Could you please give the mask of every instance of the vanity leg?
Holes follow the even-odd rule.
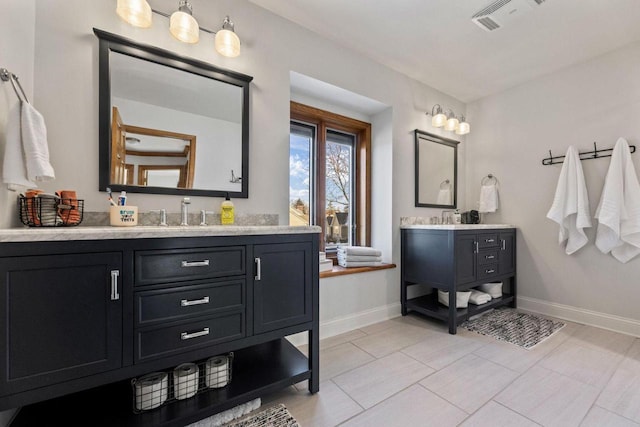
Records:
[[[311,371],[311,376],[308,382],[308,389],[311,394],[316,394],[319,390],[319,328],[317,328],[308,331],[308,353],[309,367]]]
[[[511,288],[510,291],[513,296],[513,300],[511,304],[511,307],[515,309],[516,307],[517,309],[517,289],[516,276],[514,275],[510,280],[511,284]]]
[[[457,293],[454,288],[454,290],[449,290],[449,308],[448,319],[449,333],[453,335],[457,334]]]
[[[407,284],[403,281],[401,284],[401,312],[402,316],[406,316],[408,312],[406,305],[407,299]]]

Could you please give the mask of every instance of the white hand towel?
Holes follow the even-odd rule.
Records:
[[[22,142],[26,163],[27,175],[30,180],[35,181],[47,181],[55,179],[55,175],[54,170],[49,161],[49,153],[46,127],[43,116],[29,103],[23,102],[22,107],[21,127],[22,133]]]
[[[480,193],[479,207],[478,211],[482,213],[491,213],[496,212],[499,206],[499,201],[498,190],[496,184],[491,184],[487,185],[482,185]]]
[[[452,199],[452,193],[450,188],[446,188],[444,189],[440,189],[437,196],[437,204],[442,205],[451,205],[453,204]]]
[[[620,138],[615,145],[599,204],[595,216],[599,220],[596,239],[596,245],[604,254],[609,252],[619,261],[625,263],[640,253],[640,187],[630,154],[628,143],[624,138]]]
[[[471,294],[469,298],[469,302],[475,305],[479,305],[484,304],[490,301],[491,301],[492,297],[487,293],[472,289]]]
[[[565,253],[569,255],[575,253],[587,243],[588,239],[583,228],[591,228],[589,201],[579,154],[574,147],[570,146],[567,150],[556,189],[553,203],[547,214],[548,218],[559,224],[559,245],[566,241]]]
[[[359,262],[355,261],[343,261],[339,259],[338,261],[338,265],[339,265],[346,268],[351,267],[368,267],[379,266],[383,264],[380,262],[371,262],[363,261]]]
[[[380,256],[382,255],[381,251],[375,249],[370,247],[352,246],[340,246],[338,249],[338,253],[342,252],[347,255],[365,255]]]
[[[342,253],[338,253],[336,257],[340,260],[348,261],[363,262],[361,261],[371,262],[379,262],[383,261],[381,257],[373,256],[347,255],[346,255]]]
[[[38,185],[28,179],[26,169],[21,133],[21,102],[14,105],[9,111],[6,129],[6,143],[3,164],[3,180],[11,191],[21,191],[25,188],[34,188]]]

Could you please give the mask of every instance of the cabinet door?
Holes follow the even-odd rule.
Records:
[[[476,262],[477,240],[476,235],[460,234],[455,237],[455,241],[456,284],[462,284],[472,282],[476,279]]]
[[[121,253],[94,253],[83,254],[0,258],[1,295],[0,300],[0,318],[4,325],[0,330],[0,340],[2,347],[0,354],[0,394],[9,394],[118,368],[122,363],[122,318]]]
[[[503,232],[499,234],[500,251],[499,254],[499,268],[500,274],[512,274],[515,270],[515,232]]]
[[[260,333],[275,330],[311,321],[312,317],[312,246],[311,242],[299,243],[267,244],[254,246],[255,267],[254,288],[254,333]]]

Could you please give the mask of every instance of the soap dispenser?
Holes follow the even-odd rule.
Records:
[[[221,225],[230,225],[234,224],[234,204],[231,202],[228,191],[226,194],[225,201],[222,202],[221,207]]]
[[[462,223],[461,218],[461,214],[459,210],[460,209],[456,209],[453,214],[453,223],[456,224],[460,224]]]

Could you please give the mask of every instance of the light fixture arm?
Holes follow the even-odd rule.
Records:
[[[227,15],[224,20],[222,25],[222,29],[229,30],[233,32],[235,32],[234,27],[234,23],[231,21],[229,16]]]
[[[432,107],[431,114],[433,116],[435,116],[437,114],[441,114],[442,112],[443,111],[441,106],[439,105],[441,104],[436,104]],[[427,111],[427,115],[429,114]]]

